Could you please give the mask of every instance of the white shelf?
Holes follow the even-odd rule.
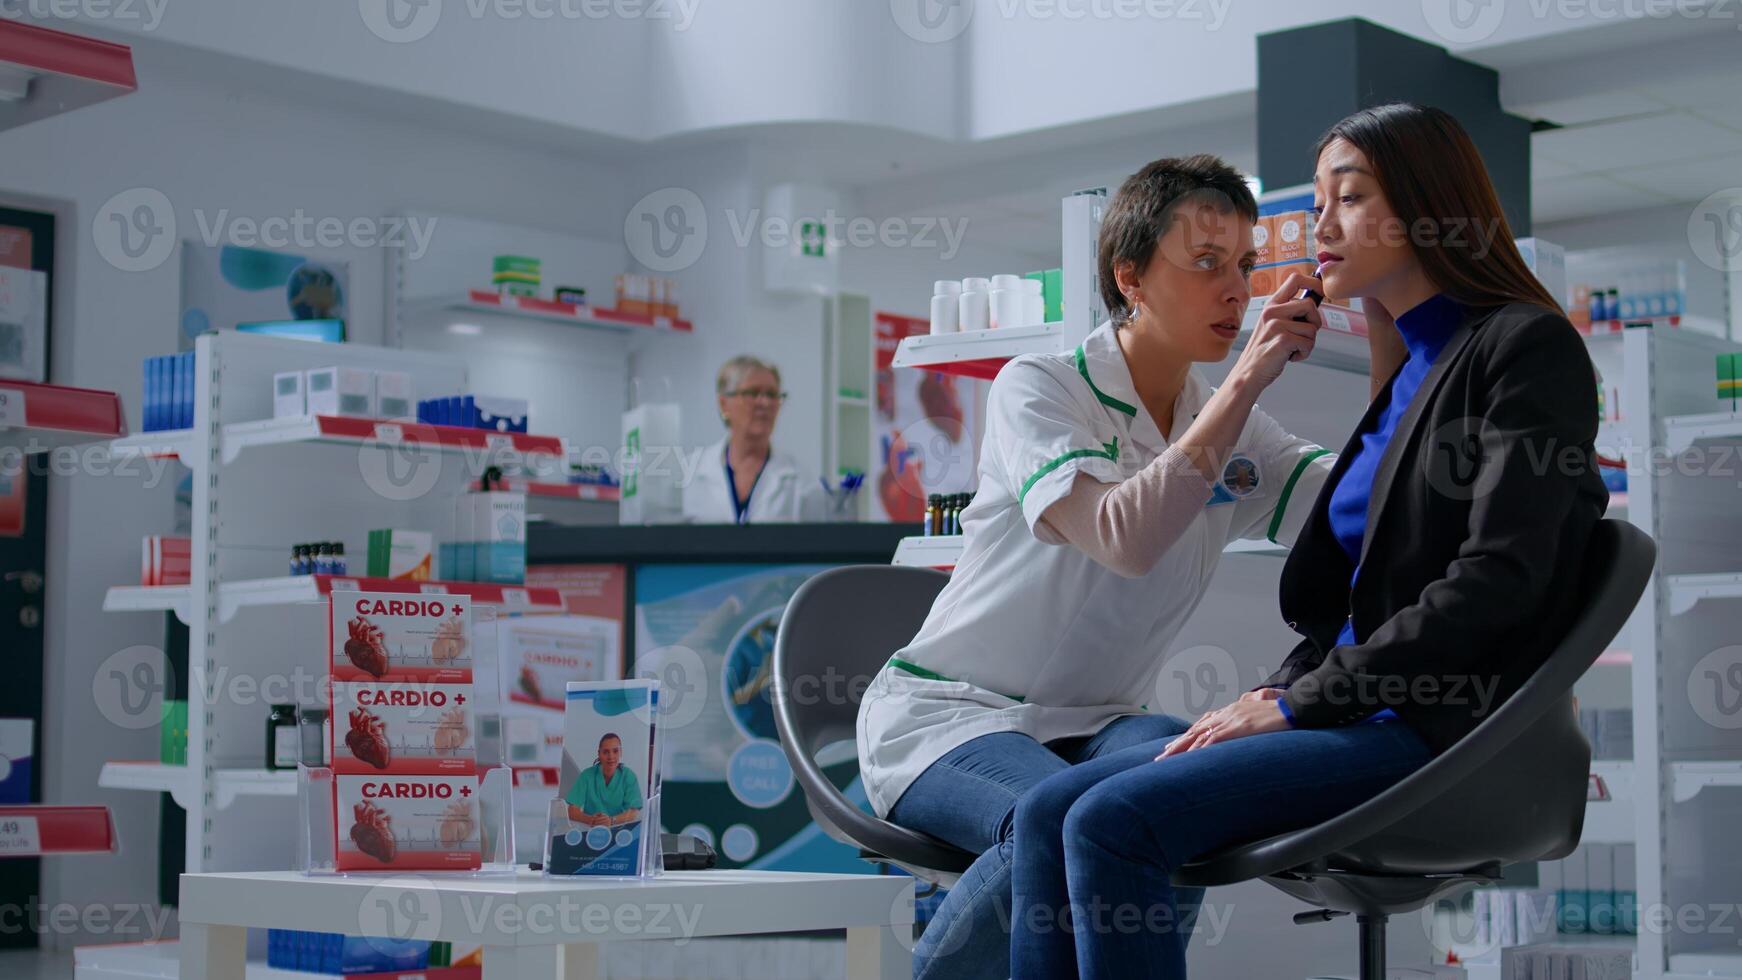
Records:
[[[121,436],[126,430],[119,398],[112,392],[38,383],[0,377],[0,442],[0,448],[25,455],[35,454],[69,446],[100,442]],[[0,98],[0,112],[4,111],[5,101]],[[0,59],[0,72],[4,72],[5,62]],[[0,32],[0,42],[6,39]]]
[[[292,443],[325,443],[356,446],[381,446],[416,445],[428,450],[479,455],[494,465],[522,464],[532,459],[562,459],[563,441],[555,437],[512,433],[500,433],[479,429],[349,417],[308,415],[235,423],[224,426],[222,434],[222,458],[226,464],[234,461],[244,449]]]
[[[960,558],[965,538],[960,535],[907,536],[899,542],[892,564],[902,566],[928,567],[949,570],[955,566]]]
[[[1742,439],[1742,412],[1732,411],[1668,417],[1663,420],[1666,450],[1674,456],[1684,452],[1696,443],[1706,441]]]
[[[1630,761],[1593,761],[1590,768],[1592,776],[1600,778],[1609,795],[1608,800],[1591,800],[1587,804],[1581,843],[1630,843],[1636,839],[1634,764]]]
[[[1672,954],[1669,958],[1669,969],[1665,980],[1712,980],[1716,978],[1731,978],[1742,977],[1742,951],[1732,946],[1727,948]]]
[[[161,458],[174,457],[190,467],[196,465],[195,451],[197,443],[193,429],[145,432],[112,440],[108,442],[108,451],[111,458],[117,461],[140,458]]]
[[[471,582],[389,580],[364,576],[298,575],[220,583],[218,621],[228,623],[241,608],[309,603],[324,600],[335,587],[343,591],[367,591],[465,595],[477,602],[510,608],[558,610],[564,608],[560,592],[553,589]],[[104,602],[104,611],[174,611],[184,623],[190,620],[191,589],[187,586],[120,586],[109,589]]]
[[[147,762],[109,762],[104,764],[99,774],[98,785],[105,788],[169,793],[178,805],[186,809],[189,805],[188,801],[197,789],[197,775],[184,766]]]
[[[111,762],[104,764],[97,783],[102,788],[166,792],[184,809],[188,808],[190,798],[198,789],[198,775],[186,767],[152,762]],[[296,770],[220,769],[214,772],[213,786],[217,807],[226,808],[240,796],[296,796]]]
[[[17,97],[0,98],[0,131],[134,92],[137,85],[130,47],[5,18],[0,20],[0,49],[10,53],[0,59],[0,67]]]
[[[1679,762],[1671,764],[1672,799],[1678,803],[1690,801],[1706,788],[1742,788],[1742,761],[1701,762]]]
[[[641,333],[656,332],[689,334],[693,332],[693,324],[688,320],[660,315],[639,314],[534,297],[525,297],[474,289],[464,294],[442,297],[426,302],[412,304],[409,313],[415,317],[434,313],[497,316],[534,319],[608,331]]]
[[[191,587],[186,585],[176,586],[112,586],[105,595],[103,610],[107,612],[174,612],[179,620],[185,624],[191,622]]]
[[[1690,574],[1666,576],[1669,609],[1672,615],[1679,615],[1687,612],[1702,600],[1742,599],[1742,573],[1713,573],[1709,574]]]
[[[1032,353],[1055,353],[1065,349],[1063,321],[1030,326],[966,331],[945,334],[912,336],[902,340],[892,360],[892,367],[920,368],[984,379],[993,378],[1002,365],[1015,357]]]

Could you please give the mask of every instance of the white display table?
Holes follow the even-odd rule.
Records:
[[[647,880],[551,880],[529,871],[508,879],[408,875],[388,877],[311,877],[295,872],[183,874],[180,887],[181,980],[232,980],[243,976],[247,926],[484,944],[484,980],[591,980],[599,975],[598,943],[847,929],[847,980],[892,980],[911,976],[913,879],[903,876],[734,871],[675,872]]]

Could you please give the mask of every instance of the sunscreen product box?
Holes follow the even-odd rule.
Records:
[[[377,417],[396,420],[413,418],[417,412],[410,373],[400,371],[378,371],[374,373],[375,379],[375,409]]]
[[[365,369],[346,367],[326,367],[306,371],[305,388],[308,414],[373,418],[376,414],[374,372]]]
[[[308,414],[308,410],[304,386],[306,377],[303,372],[297,371],[275,373],[273,377],[274,393],[274,418],[299,417]]]

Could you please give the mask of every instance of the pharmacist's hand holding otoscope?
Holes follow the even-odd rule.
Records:
[[[1246,373],[1261,387],[1266,387],[1280,376],[1287,362],[1304,360],[1312,352],[1317,332],[1323,322],[1319,309],[1323,287],[1318,277],[1295,272],[1290,274],[1262,309],[1258,325],[1231,372],[1231,376]]]

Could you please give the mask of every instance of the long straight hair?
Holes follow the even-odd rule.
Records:
[[[1314,159],[1334,140],[1343,139],[1365,154],[1393,211],[1408,232],[1411,249],[1431,282],[1449,297],[1467,306],[1492,307],[1517,302],[1537,305],[1560,312],[1561,306],[1524,263],[1482,158],[1464,128],[1446,111],[1410,103],[1391,103],[1357,111],[1332,126],[1319,140]]]

